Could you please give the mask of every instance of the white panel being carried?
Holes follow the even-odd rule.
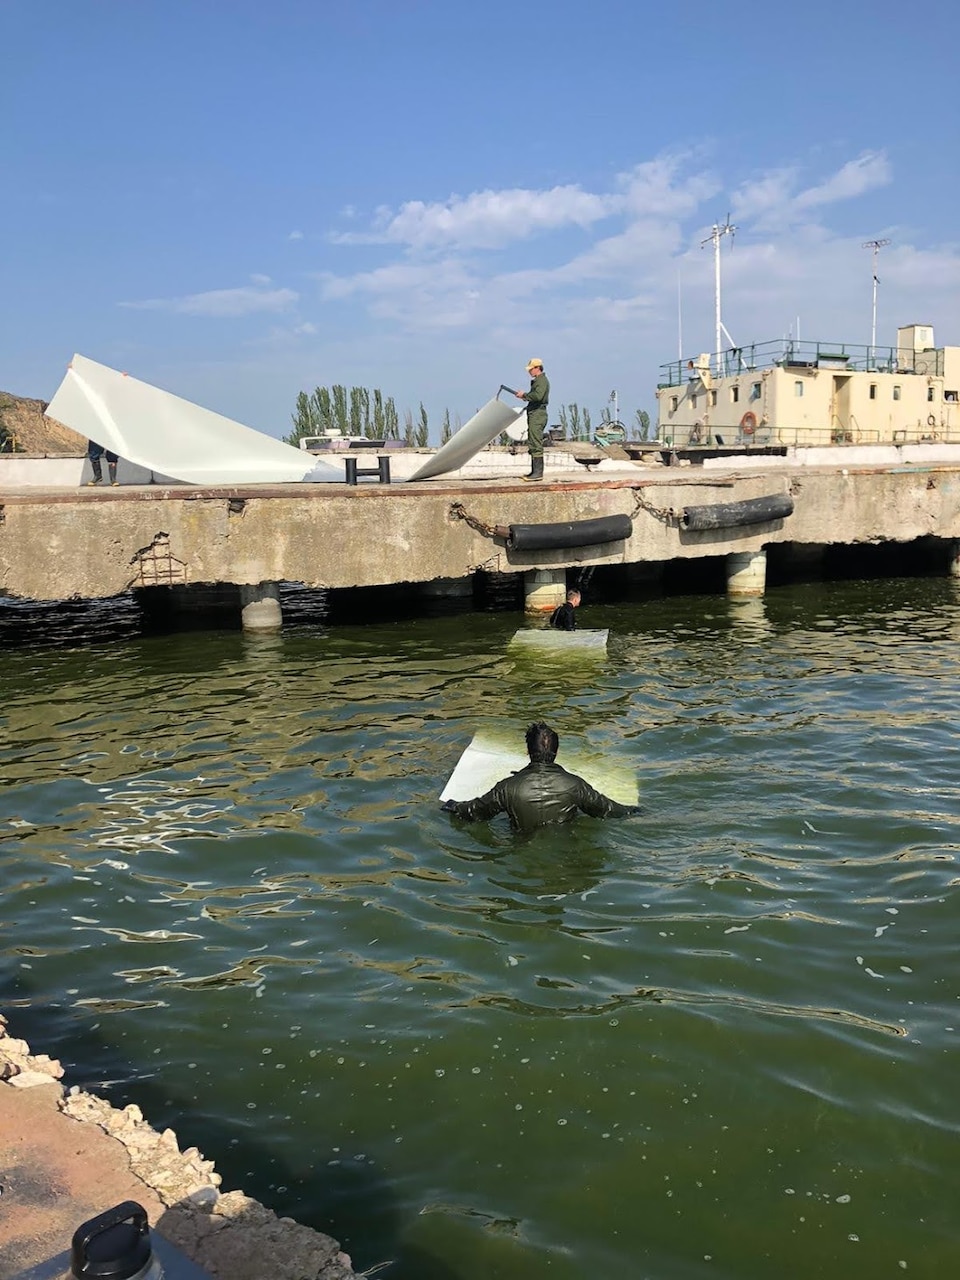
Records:
[[[159,474],[188,483],[208,485],[312,481],[343,481],[343,474],[297,448],[80,355],[75,355],[64,379],[47,408],[46,414],[123,458]]]
[[[526,411],[523,407],[512,407],[495,397],[489,401],[448,441],[410,477],[410,481],[422,480],[458,469],[500,434],[517,425],[519,416]]]
[[[576,653],[581,654],[586,650],[605,650],[608,637],[608,629],[579,629],[568,631],[550,628],[529,627],[516,631],[508,643],[508,647],[530,648],[542,652]]]
[[[486,730],[477,733],[462,754],[440,795],[440,801],[474,799],[488,791],[500,780],[525,767],[530,761],[522,747],[523,734]],[[602,754],[579,748],[565,749],[562,744],[556,762],[569,771],[578,775],[610,798],[627,805],[636,805],[638,798],[637,780],[634,771]]]

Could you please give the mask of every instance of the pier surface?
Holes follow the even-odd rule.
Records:
[[[193,1147],[182,1152],[172,1129],[157,1134],[134,1105],[117,1111],[101,1098],[61,1084],[62,1068],[54,1059],[32,1053],[27,1043],[8,1034],[4,1017],[0,1014],[0,1277],[4,1280],[59,1280],[68,1267],[52,1265],[69,1247],[76,1228],[125,1200],[135,1200],[146,1210],[151,1226],[160,1238],[156,1248],[185,1260],[182,1268],[169,1274],[188,1274],[224,1280],[349,1280],[356,1274],[334,1239],[276,1214],[237,1191],[222,1194],[213,1165]]]
[[[132,588],[222,583],[243,585],[287,581],[328,589],[465,578],[479,569],[504,573],[755,553],[774,543],[827,545],[910,540],[925,536],[960,539],[960,460],[844,466],[842,454],[831,464],[803,465],[786,458],[727,459],[727,467],[642,467],[632,464],[591,473],[579,471],[535,485],[504,477],[395,484],[299,484],[214,487],[151,485],[80,489],[0,488],[0,593],[29,600],[109,597]],[[630,516],[632,536],[600,546],[526,552],[511,550],[496,526],[572,522],[614,515]],[[761,525],[693,531],[683,528],[679,516],[685,507],[733,503],[778,494],[793,498],[792,515]]]

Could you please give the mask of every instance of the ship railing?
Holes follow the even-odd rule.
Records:
[[[710,376],[715,377],[735,377],[774,367],[800,370],[829,369],[839,372],[848,371],[942,376],[943,370],[943,349],[919,352],[901,348],[831,342],[778,339],[739,347],[731,347],[710,356]],[[658,389],[683,385],[691,381],[700,381],[704,367],[700,355],[662,364]]]

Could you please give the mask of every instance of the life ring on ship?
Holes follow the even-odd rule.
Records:
[[[757,416],[751,411],[747,411],[742,417],[739,424],[741,432],[745,435],[753,435],[757,426]]]
[[[932,413],[927,416],[927,425],[931,427],[936,427],[938,423],[936,416]]]

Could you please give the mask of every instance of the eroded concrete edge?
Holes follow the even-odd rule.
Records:
[[[353,1280],[356,1276],[349,1257],[334,1239],[287,1218],[282,1217],[239,1191],[220,1192],[221,1179],[214,1167],[194,1146],[182,1152],[174,1130],[155,1131],[135,1104],[118,1110],[102,1099],[75,1086],[66,1088],[60,1083],[64,1073],[60,1063],[44,1054],[33,1054],[27,1042],[9,1035],[6,1018],[0,1013],[0,1090],[55,1086],[59,1115],[82,1125],[94,1125],[117,1141],[117,1160],[127,1159],[130,1172],[165,1206],[161,1221],[152,1223],[189,1258],[219,1280],[260,1280],[268,1274],[272,1280]],[[98,1173],[92,1169],[89,1174],[94,1181]]]

